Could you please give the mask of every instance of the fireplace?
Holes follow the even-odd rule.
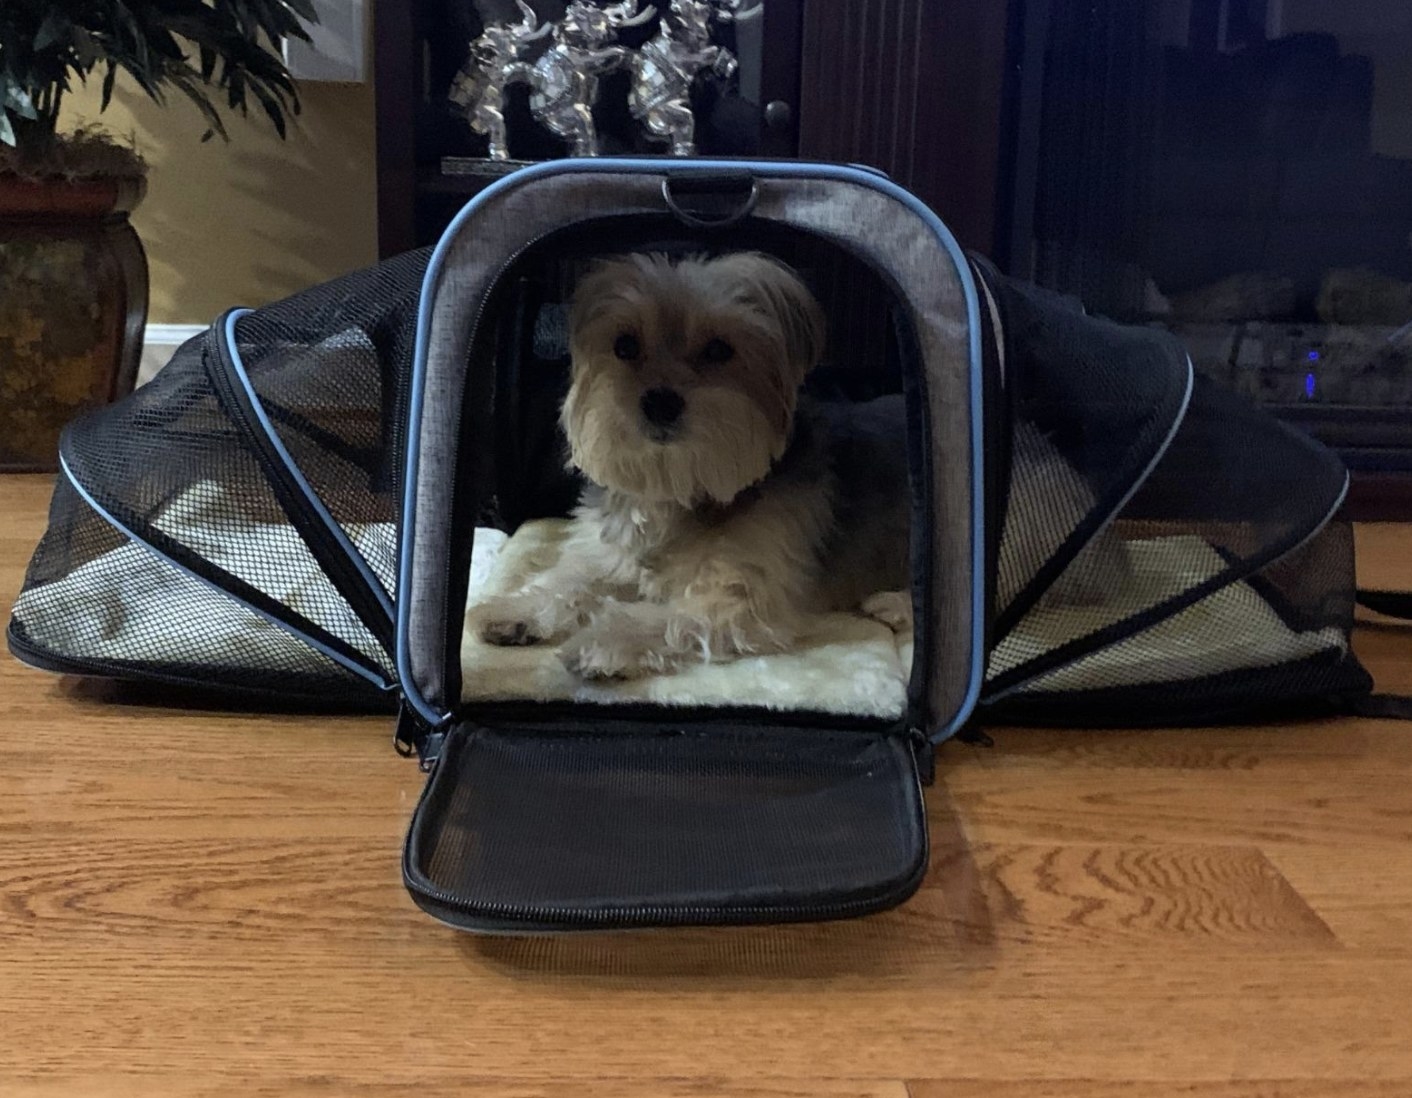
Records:
[[[1353,470],[1364,511],[1412,516],[1412,5],[1398,0],[1017,0],[1011,8],[1011,80],[1004,113],[997,251],[1007,269],[1081,298],[1091,311],[1170,329],[1186,343],[1195,366],[1337,448]]]

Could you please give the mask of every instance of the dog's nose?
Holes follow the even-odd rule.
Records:
[[[676,390],[668,388],[655,388],[644,393],[641,399],[641,410],[647,421],[654,426],[663,428],[671,426],[677,422],[683,412],[685,403],[683,398]]]

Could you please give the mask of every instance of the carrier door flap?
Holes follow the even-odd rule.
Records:
[[[583,930],[650,926],[812,921],[860,915],[897,905],[913,893],[926,869],[927,845],[922,795],[911,748],[898,737],[843,731],[746,728],[619,728],[599,734],[461,727],[451,734],[410,827],[403,876],[416,902],[434,917],[459,928],[494,932]]]

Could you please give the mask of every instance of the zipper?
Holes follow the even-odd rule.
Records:
[[[586,908],[540,909],[514,907],[510,905],[474,905],[442,891],[408,883],[415,896],[465,915],[472,928],[477,920],[513,929],[557,931],[623,929],[657,926],[745,924],[755,922],[802,922],[852,918],[887,910],[911,896],[925,876],[926,858],[919,859],[920,869],[895,888],[879,895],[829,903],[812,904],[683,906],[651,905],[613,911]],[[441,921],[461,930],[467,927],[445,917]]]
[[[272,490],[295,530],[330,580],[388,657],[393,650],[394,623],[361,574],[320,519],[307,497],[297,484],[254,415],[250,394],[235,379],[235,368],[223,335],[229,311],[208,330],[207,343],[219,364],[219,369],[208,370],[224,408],[236,422],[249,442]]]
[[[921,727],[912,726],[907,729],[906,737],[913,754],[915,764],[921,784],[928,787],[934,784],[936,774],[935,767],[935,757],[937,746]]]
[[[417,757],[421,771],[430,774],[440,757],[446,734],[441,728],[429,725],[404,698],[399,704],[398,715],[393,734],[393,749],[404,758]]]

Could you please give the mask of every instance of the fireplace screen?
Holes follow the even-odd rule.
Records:
[[[1169,328],[1187,344],[1196,368],[1337,446],[1354,471],[1412,472],[1412,6],[1400,0],[1036,0],[1026,4],[1021,24],[1022,75],[1015,111],[1017,187],[1009,238],[1010,266],[1053,288],[1078,295],[1092,311]]]

